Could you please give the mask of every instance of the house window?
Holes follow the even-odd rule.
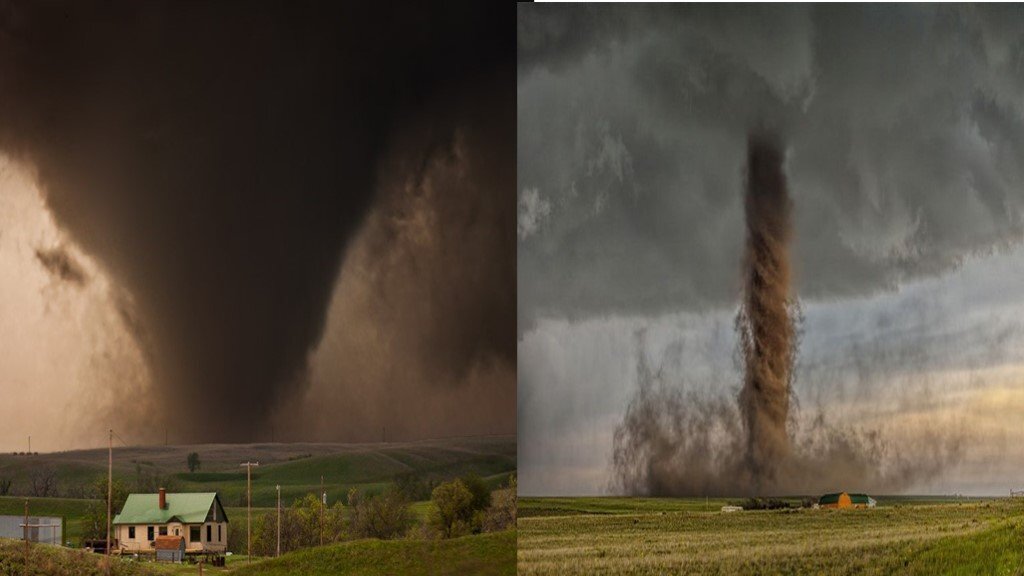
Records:
[[[199,542],[201,538],[200,526],[190,526],[190,534],[189,538],[190,542]]]
[[[218,542],[223,541],[222,534],[222,525],[218,524],[218,539],[217,537]]]
[[[179,528],[175,528],[175,536],[180,536],[180,530]]]
[[[207,524],[206,529],[207,527],[206,536],[206,541],[208,542],[212,541],[212,525]]]
[[[128,529],[128,539],[133,540],[135,539],[135,527],[133,526],[129,526]]]
[[[147,540],[149,541],[153,541],[154,539],[154,527],[152,526],[148,526],[147,529]]]
[[[158,531],[160,536],[165,536],[168,534],[166,526],[160,526]]]

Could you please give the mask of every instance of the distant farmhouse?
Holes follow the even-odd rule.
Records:
[[[162,487],[158,494],[130,494],[121,512],[113,520],[117,550],[123,553],[157,553],[158,559],[179,560],[185,553],[196,554],[219,554],[226,551],[228,534],[228,520],[217,493],[167,493]]]
[[[820,497],[818,504],[820,508],[872,508],[876,506],[876,501],[872,498],[865,494],[841,492],[837,493],[826,494]]]

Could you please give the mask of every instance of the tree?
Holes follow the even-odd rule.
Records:
[[[490,532],[508,529],[516,525],[517,511],[517,481],[515,473],[510,475],[508,487],[498,491],[493,499],[492,505],[487,509],[481,526],[482,531]]]
[[[31,488],[31,495],[37,497],[48,497],[57,495],[57,473],[55,469],[47,466],[35,469],[31,474],[30,478]]]
[[[437,483],[421,476],[414,472],[406,472],[398,474],[394,477],[394,485],[397,490],[402,493],[406,500],[410,502],[429,500],[431,496],[431,492]]]
[[[317,546],[320,542],[320,501],[316,494],[310,493],[282,510],[281,519],[281,552],[285,553],[299,549]],[[275,513],[257,515],[253,521],[252,537],[253,553],[260,556],[271,556],[276,553],[277,531],[277,517]],[[341,501],[325,508],[323,512],[323,543],[328,544],[342,540],[346,537],[344,513]],[[244,530],[231,532],[241,536],[241,545],[238,549],[244,549]]]
[[[8,478],[0,478],[0,496],[4,496],[9,495],[12,483],[12,479]]]
[[[201,465],[199,456],[197,452],[190,452],[187,457],[187,465],[190,472],[194,472],[199,469]]]
[[[491,492],[482,478],[475,474],[471,474],[461,478],[464,484],[472,495],[471,507],[474,511],[487,509],[491,504]]]
[[[382,494],[368,497],[362,495],[354,488],[349,493],[350,521],[350,534],[355,538],[372,538],[387,539],[396,538],[404,535],[412,522],[412,516],[408,502],[400,490],[391,487]]]
[[[95,501],[88,506],[82,522],[83,538],[88,539],[100,540],[106,538],[107,514],[106,500],[108,493],[108,480],[106,476],[97,476],[91,484],[89,497]],[[127,486],[120,479],[114,479],[111,485],[112,509],[114,515],[120,513],[129,494]]]
[[[140,464],[136,462],[136,474],[133,485],[133,491],[140,493],[155,493],[161,488],[165,488],[168,492],[172,492],[176,490],[176,482],[174,478],[168,475],[162,475],[154,468],[146,469]]]
[[[451,538],[468,533],[473,512],[473,495],[461,478],[438,485],[432,492],[432,500],[436,507],[434,522],[445,538]]]

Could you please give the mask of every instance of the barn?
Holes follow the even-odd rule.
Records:
[[[154,542],[157,561],[179,562],[183,561],[185,554],[185,539],[180,536],[158,536]]]
[[[158,539],[165,536],[181,538],[184,546],[184,552],[190,554],[219,554],[226,551],[228,535],[228,520],[217,493],[167,493],[162,487],[157,494],[130,494],[120,514],[116,515],[113,522],[118,550],[123,553],[152,553],[156,551]]]
[[[826,494],[820,497],[818,504],[820,508],[872,508],[876,506],[876,501],[868,495],[860,493],[853,493],[842,492]]]

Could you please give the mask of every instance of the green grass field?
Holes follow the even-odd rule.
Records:
[[[0,538],[0,576],[20,576],[24,574],[31,576],[104,576],[105,571],[102,563],[105,559],[102,555],[76,550],[46,545],[31,545],[28,550],[28,572],[25,571],[26,559],[26,548],[22,541]],[[111,576],[158,576],[163,573],[150,565],[120,561],[115,559],[111,561]]]
[[[268,576],[298,575],[309,576],[395,576],[429,574],[440,576],[453,575],[505,576],[516,574],[516,531],[507,531],[439,541],[405,540],[360,540],[294,552],[275,559],[254,559],[250,565],[242,555],[229,556],[225,568],[204,567],[204,575]],[[29,575],[34,576],[100,576],[104,574],[101,555],[81,551],[42,545],[32,545],[29,550]],[[190,564],[159,564],[114,558],[111,562],[113,576],[160,576],[198,574],[198,566]],[[0,574],[14,576],[23,575],[25,547],[21,541],[0,539]]]
[[[293,575],[322,576],[398,576],[428,574],[439,576],[457,575],[502,576],[516,574],[516,531],[506,531],[497,533],[434,541],[398,540],[391,541],[363,540],[304,550],[275,559],[267,560],[230,572],[238,576],[276,576]]]
[[[170,478],[175,490],[195,492],[218,491],[226,508],[245,507],[246,478],[238,463],[257,459],[262,465],[253,472],[253,506],[270,508],[276,505],[276,485],[281,485],[282,503],[286,505],[307,494],[318,492],[322,475],[329,503],[346,498],[349,489],[355,488],[372,493],[383,491],[398,474],[413,472],[424,479],[445,480],[472,473],[481,476],[494,488],[505,482],[509,473],[516,469],[516,445],[514,437],[486,437],[418,442],[366,444],[278,444],[173,446],[114,448],[114,475],[128,486],[132,485],[138,469]],[[64,496],[105,477],[107,452],[103,450],[81,450],[31,456],[0,454],[0,478],[13,479],[13,492],[28,494],[29,478],[34,469],[51,468],[56,471],[58,492]],[[187,453],[199,452],[202,469],[191,474],[186,467]]]
[[[1004,499],[956,499],[904,497],[879,497],[880,507],[868,510],[795,510],[722,513],[718,510],[727,500],[606,498],[520,498],[520,519],[518,523],[518,574],[828,574],[1024,574],[1024,501]]]
[[[382,491],[398,474],[412,472],[424,478],[442,480],[473,473],[483,477],[494,487],[505,481],[509,473],[516,469],[516,440],[511,436],[365,444],[338,444],[320,443],[130,447],[114,447],[114,475],[130,487],[138,471],[169,477],[179,491],[217,491],[226,507],[245,506],[246,477],[238,463],[250,460],[260,461],[261,466],[253,470],[253,506],[273,507],[277,500],[276,485],[282,485],[282,500],[286,505],[305,494],[318,491],[322,475],[329,500],[344,499],[350,487],[372,492]],[[0,478],[12,479],[14,491],[28,493],[29,478],[33,470],[48,467],[57,471],[59,493],[63,496],[106,476],[107,451],[100,449],[29,455],[0,454]],[[189,452],[200,454],[201,469],[193,473],[187,472],[186,461]]]

